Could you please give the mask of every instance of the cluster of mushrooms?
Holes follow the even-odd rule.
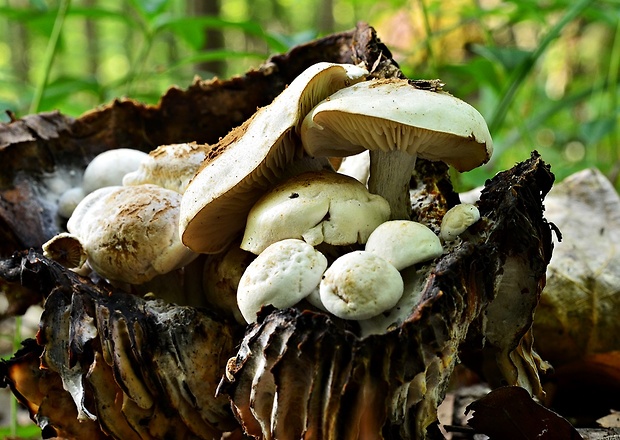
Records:
[[[148,154],[126,149],[108,151],[95,158],[85,170],[82,184],[60,197],[59,214],[67,218],[67,232],[59,234],[44,245],[45,255],[80,273],[93,272],[119,286],[140,285],[188,265],[202,253],[218,256],[207,261],[202,282],[207,295],[243,324],[256,321],[258,312],[267,304],[283,309],[301,304],[346,320],[359,320],[363,335],[384,331],[398,319],[390,312],[405,304],[416,304],[415,266],[442,255],[445,246],[481,218],[475,205],[459,204],[446,213],[438,231],[411,220],[409,183],[417,157],[443,161],[464,172],[489,161],[493,145],[484,119],[473,107],[441,90],[441,83],[428,91],[405,79],[367,79],[368,71],[361,66],[321,62],[306,69],[278,97],[214,145],[186,144],[163,145]],[[234,268],[224,288],[212,280],[223,265]]]

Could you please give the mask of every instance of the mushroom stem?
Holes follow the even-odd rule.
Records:
[[[381,196],[387,200],[391,209],[391,220],[410,220],[412,211],[409,193],[410,181],[416,162],[416,156],[400,150],[388,151],[374,150],[370,152],[370,173],[368,185],[370,192]]]

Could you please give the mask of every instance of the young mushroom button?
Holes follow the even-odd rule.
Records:
[[[381,197],[370,193],[365,186],[354,178],[326,170],[321,172],[312,172],[304,173],[289,179],[276,186],[257,201],[250,211],[241,245],[242,249],[259,254],[270,244],[283,239],[292,238],[303,239],[312,246],[316,246],[324,242],[331,245],[340,246],[358,243],[363,244],[374,229],[390,218],[389,204]]]
[[[337,92],[316,106],[304,119],[300,132],[302,143],[307,153],[313,156],[347,156],[370,150],[370,167],[369,190],[388,199],[392,212],[392,219],[410,219],[409,184],[417,156],[434,161],[441,160],[453,166],[459,171],[468,171],[488,161],[492,153],[492,141],[487,125],[480,113],[468,104],[442,91],[422,90],[402,79],[386,79],[363,82]]]
[[[446,242],[454,240],[470,226],[480,220],[480,213],[478,209],[475,205],[467,203],[461,203],[448,210],[442,219],[440,230],[440,237]]]
[[[225,249],[243,230],[248,212],[256,200],[269,188],[282,179],[306,171],[332,168],[327,158],[311,158],[303,154],[295,132],[306,114],[317,103],[337,90],[364,79],[368,72],[364,69],[353,65],[324,63],[317,63],[304,71],[270,104],[258,110],[251,118],[232,131],[214,146],[203,166],[187,187],[182,199],[180,230],[183,243],[196,252],[207,253],[217,253]]]
[[[239,309],[245,320],[249,323],[256,321],[256,314],[264,305],[272,305],[277,308],[285,308],[293,306],[303,299],[316,289],[328,264],[325,256],[311,246],[301,240],[293,239],[287,239],[275,243],[266,248],[246,269],[239,282],[237,294],[237,298]]]

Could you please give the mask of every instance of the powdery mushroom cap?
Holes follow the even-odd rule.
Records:
[[[248,211],[257,199],[270,187],[283,178],[306,171],[331,167],[326,159],[319,160],[304,156],[295,134],[295,130],[309,110],[320,101],[339,89],[364,79],[368,72],[364,69],[353,65],[324,63],[317,63],[304,71],[270,104],[260,109],[242,125],[233,130],[216,145],[202,168],[188,186],[182,200],[180,231],[184,243],[196,252],[215,253],[222,251],[243,229]]]
[[[239,282],[237,294],[238,306],[244,318],[248,323],[256,321],[256,313],[264,306],[270,304],[277,308],[285,308],[293,306],[306,297],[319,285],[322,276],[328,264],[325,256],[303,241],[296,239],[287,239],[273,244],[265,249],[246,269]]]
[[[138,150],[126,148],[120,148],[106,151],[98,155],[89,163],[84,172],[82,184],[82,189],[86,195],[100,188],[121,185],[125,174],[136,170],[148,154]]]
[[[368,319],[381,313],[393,307],[399,300],[403,293],[404,285],[402,277],[396,268],[381,257],[366,251],[354,251],[337,258],[326,271],[320,284],[320,299],[325,309],[339,318],[357,320]]]
[[[440,239],[431,229],[424,225],[413,221],[399,220],[393,220],[381,224],[371,233],[365,246],[365,250],[383,258],[396,267],[399,271],[409,266],[436,258],[442,255],[443,251]]]
[[[475,205],[467,203],[461,203],[448,210],[442,219],[440,230],[440,237],[445,241],[453,241],[470,226],[480,220],[480,213],[478,209]]]
[[[301,174],[291,178],[274,187],[259,199],[249,212],[245,231],[241,244],[241,248],[259,255],[267,246],[278,241],[289,238],[303,239],[313,247],[323,242],[333,245],[347,245],[366,242],[371,232],[382,223],[389,219],[390,211],[388,203],[381,197],[370,193],[365,186],[354,178],[327,170],[320,172],[310,172]]]
[[[145,184],[150,183],[181,193],[185,191],[189,183],[203,163],[211,147],[207,145],[193,142],[159,146],[144,157],[137,170],[127,173],[122,180],[123,185],[128,186]]]
[[[179,207],[181,195],[176,192],[153,185],[143,185],[126,187],[120,186],[106,187],[95,191],[84,198],[76,208],[67,225],[68,231],[79,239],[87,253],[90,266],[102,276],[111,280],[125,282],[132,284],[141,284],[160,274],[164,274],[187,264],[197,256],[181,243],[178,234]]]

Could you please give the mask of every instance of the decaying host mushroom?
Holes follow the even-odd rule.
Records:
[[[441,160],[453,166],[459,171],[468,171],[488,161],[492,153],[492,140],[487,126],[481,114],[470,105],[444,92],[419,89],[406,80],[396,79],[388,79],[363,82],[337,92],[313,108],[303,121],[300,132],[304,148],[311,156],[346,156],[356,154],[368,149],[371,155],[369,186],[370,191],[386,198],[390,204],[393,219],[409,219],[411,212],[408,193],[409,183],[417,157],[433,160]]]
[[[367,251],[354,251],[345,254],[335,260],[325,272],[320,284],[320,299],[325,309],[339,318],[356,320],[369,319],[393,307],[399,300],[403,293],[403,280],[398,270],[384,259]]]
[[[480,220],[480,213],[478,209],[475,205],[467,203],[461,203],[448,210],[442,219],[440,230],[440,237],[445,241],[453,241],[470,226]]]
[[[312,107],[335,91],[364,79],[368,72],[363,68],[346,64],[336,64],[321,62],[308,68],[292,81],[290,85],[268,105],[258,110],[250,119],[232,131],[214,146],[211,155],[186,189],[182,200],[180,230],[183,243],[196,252],[207,253],[218,253],[228,246],[243,229],[248,211],[259,197],[279,180],[304,171],[315,170],[331,167],[326,159],[321,160],[305,157],[296,139],[295,130]]]
[[[293,306],[306,297],[318,286],[328,264],[325,256],[304,241],[296,239],[286,239],[272,244],[265,249],[246,269],[239,282],[237,296],[239,308],[246,322],[254,322],[258,311],[264,306],[270,304],[277,308],[285,308]]]
[[[150,183],[178,192],[182,194],[204,161],[211,148],[210,145],[193,143],[163,145],[150,152],[142,161],[136,170],[126,174],[123,178],[122,184],[128,186]]]
[[[88,195],[77,207],[67,224],[67,230],[79,239],[87,253],[89,265],[100,275],[111,280],[136,284],[141,284],[161,274],[167,273],[192,261],[197,255],[185,247],[180,241],[178,234],[179,207],[181,194],[153,185],[104,187]]]
[[[390,213],[388,203],[382,197],[369,193],[366,187],[356,179],[328,170],[304,173],[291,178],[277,185],[259,199],[249,212],[241,248],[259,255],[269,245],[283,239],[290,238],[302,239],[313,246],[323,243],[340,246],[366,242],[371,232],[378,226],[389,219]]]
[[[415,264],[433,259],[442,255],[443,249],[439,237],[428,227],[420,223],[404,220],[392,220],[379,225],[370,235],[366,244],[365,250],[381,257],[388,261],[399,271]]]

